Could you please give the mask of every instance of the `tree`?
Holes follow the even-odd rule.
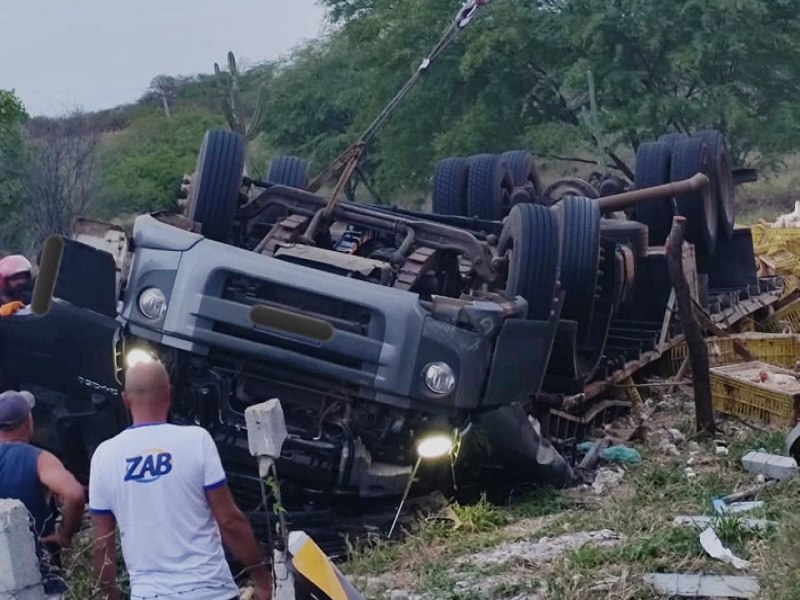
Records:
[[[100,140],[100,135],[90,129],[85,113],[75,110],[61,119],[50,119],[38,138],[30,140],[27,163],[22,179],[23,193],[22,219],[29,226],[34,245],[39,246],[51,233],[68,234],[75,217],[86,213],[92,198],[92,190]]]
[[[23,155],[23,135],[22,126],[27,118],[27,114],[22,103],[17,97],[13,91],[0,90],[0,216],[0,250],[16,244],[16,219],[20,205],[21,187],[20,177],[22,173],[24,160]]]
[[[800,147],[800,105],[795,101],[800,85],[800,0],[536,0],[529,2],[493,2],[429,72],[388,123],[370,152],[374,175],[383,190],[424,189],[434,161],[445,156],[526,146],[542,153],[566,150],[594,155],[599,144],[609,153],[631,152],[640,142],[668,131],[692,131],[710,126],[728,133],[737,161],[762,161]],[[310,68],[306,50],[278,78],[273,87],[283,86],[286,77],[294,78],[293,114],[332,115],[344,88],[355,99],[346,129],[351,136],[377,113],[431,48],[461,5],[461,0],[321,0],[336,27],[325,47],[346,58],[349,69],[359,75],[360,91],[350,91],[351,79],[321,87],[316,70]],[[327,133],[297,127],[290,145],[295,148],[323,146],[341,138],[342,127]],[[582,117],[589,104],[588,74],[592,73],[597,108],[590,121]],[[270,109],[274,123],[284,119],[277,106]],[[313,57],[318,64],[326,64],[330,57],[325,52]]]
[[[151,82],[148,91],[161,100],[165,115],[168,120],[171,116],[170,111],[170,102],[174,99],[177,94],[177,80],[173,77],[166,75],[157,75]]]

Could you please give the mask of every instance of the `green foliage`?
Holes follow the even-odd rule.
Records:
[[[526,146],[538,151],[585,150],[624,151],[669,130],[692,131],[702,127],[715,127],[729,133],[737,159],[756,158],[767,165],[775,155],[797,148],[800,108],[796,102],[800,61],[800,0],[682,0],[674,3],[655,0],[541,0],[537,2],[493,2],[428,73],[387,124],[371,152],[371,170],[383,195],[403,188],[424,189],[434,161],[447,156]],[[277,78],[276,86],[291,72],[292,113],[273,107],[272,122],[291,128],[291,140],[282,144],[298,151],[336,141],[337,148],[344,147],[343,133],[349,142],[379,111],[427,53],[460,5],[460,1],[323,0],[331,19],[340,26],[324,44],[299,52],[289,69]],[[296,115],[330,116],[341,103],[341,90],[346,90],[349,109],[334,127],[307,127]],[[588,73],[593,75],[598,110],[590,121],[581,117],[589,106]],[[346,56],[346,65],[335,62],[336,56]]]
[[[24,157],[22,127],[23,122],[27,119],[27,114],[22,103],[12,91],[0,89],[0,213],[4,217],[0,221],[0,243],[8,245],[20,243],[15,234],[17,217],[22,189],[20,177],[23,167]]]
[[[145,117],[139,118],[123,131],[108,138],[102,153],[100,169],[102,174],[101,192],[94,206],[98,216],[108,217],[144,212],[167,208],[175,208],[183,175],[193,171],[202,138],[208,128],[223,126],[224,122],[221,117],[203,109],[183,107],[175,109],[170,119],[166,119],[162,113],[154,109]]]

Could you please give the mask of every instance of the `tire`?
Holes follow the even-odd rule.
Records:
[[[506,163],[511,179],[513,187],[516,188],[528,186],[533,202],[538,202],[542,195],[543,187],[536,167],[534,158],[531,153],[525,150],[516,150],[503,153],[501,157]]]
[[[671,179],[670,171],[672,150],[671,146],[664,142],[648,142],[640,145],[636,153],[635,178],[635,188],[640,189],[647,188],[669,183]],[[649,233],[649,243],[653,245],[664,245],[670,230],[674,213],[673,202],[671,196],[666,196],[640,202],[634,206],[633,213],[635,220],[647,226]]]
[[[469,163],[469,171],[467,191],[467,202],[468,216],[486,220],[500,221],[507,215],[510,208],[510,197],[513,186],[507,167],[499,155],[485,154],[470,156]]]
[[[688,138],[687,134],[683,133],[667,133],[659,137],[657,141],[665,143],[671,146],[677,142]]]
[[[715,248],[718,228],[718,207],[714,189],[706,189],[677,197],[678,213],[686,217],[686,240],[695,245],[697,255],[712,256]],[[702,140],[695,138],[688,138],[676,142],[672,149],[671,172],[671,181],[677,181],[686,179],[700,172],[710,176],[711,166],[711,159],[707,145]]]
[[[601,219],[600,226],[600,238],[612,241],[619,244],[626,244],[630,245],[636,257],[646,257],[649,249],[649,232],[647,226],[639,222],[619,219]]]
[[[693,136],[705,142],[709,149],[711,157],[712,178],[715,184],[718,207],[719,229],[728,240],[732,237],[735,223],[735,186],[732,173],[730,153],[723,135],[718,130],[703,130],[698,132]]]
[[[277,155],[270,161],[270,167],[267,178],[268,182],[298,189],[306,189],[309,183],[308,172],[308,162],[293,156]]]
[[[231,233],[242,183],[245,154],[245,142],[243,136],[226,130],[214,129],[206,131],[199,153],[194,176],[188,198],[188,217],[201,225],[201,230],[204,236],[215,241],[227,242]]]
[[[549,319],[559,274],[560,253],[559,228],[557,217],[547,208],[532,204],[520,204],[511,208],[502,230],[498,244],[500,254],[509,253],[509,265],[506,286],[506,294],[510,297],[520,295],[529,302],[527,318],[535,320],[545,320]]]
[[[434,170],[432,192],[432,213],[441,215],[467,216],[467,189],[469,170],[469,161],[464,158],[447,158],[437,162]]]
[[[585,197],[570,196],[564,199],[560,204],[563,211],[564,225],[564,237],[561,276],[562,287],[568,296],[578,294],[595,296],[599,266],[600,220],[601,216],[597,202]]]

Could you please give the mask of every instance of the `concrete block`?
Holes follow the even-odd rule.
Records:
[[[797,463],[794,458],[770,454],[765,452],[751,451],[742,458],[742,462],[744,469],[750,473],[774,479],[785,479],[797,476],[799,472]]]
[[[259,457],[269,457],[275,459],[280,457],[282,446],[288,434],[281,405],[279,399],[272,399],[265,402],[248,407],[245,411],[245,418],[248,437],[249,450],[252,456]]]
[[[744,576],[730,576],[665,573],[650,573],[644,575],[644,582],[652,586],[658,593],[668,597],[706,598],[740,598],[749,599],[756,598],[761,589],[756,578]]]
[[[718,518],[706,516],[679,516],[674,519],[673,524],[677,526],[688,526],[695,527],[699,529],[705,529],[713,526],[718,522]],[[775,525],[775,522],[763,519],[738,519],[738,523],[741,528],[751,531],[763,531]]]
[[[0,600],[44,600],[44,593],[35,548],[34,538],[30,526],[28,511],[22,502],[12,499],[0,499]]]

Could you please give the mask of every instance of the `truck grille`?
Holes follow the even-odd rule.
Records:
[[[367,335],[372,315],[369,310],[361,306],[325,296],[270,282],[264,282],[253,278],[238,276],[231,276],[226,281],[222,298],[251,306],[261,304],[295,312],[311,317],[326,320],[336,328],[360,335]]]
[[[247,306],[264,305],[290,311],[328,322],[336,329],[357,343],[361,337],[368,339],[374,344],[380,343],[383,334],[382,327],[375,327],[370,310],[355,304],[315,293],[240,275],[232,275],[226,278],[221,299]],[[302,339],[294,339],[281,333],[255,329],[228,322],[216,321],[213,327],[214,331],[246,340],[291,351],[354,370],[374,370],[375,364],[368,368],[360,349],[350,344],[319,345]]]

